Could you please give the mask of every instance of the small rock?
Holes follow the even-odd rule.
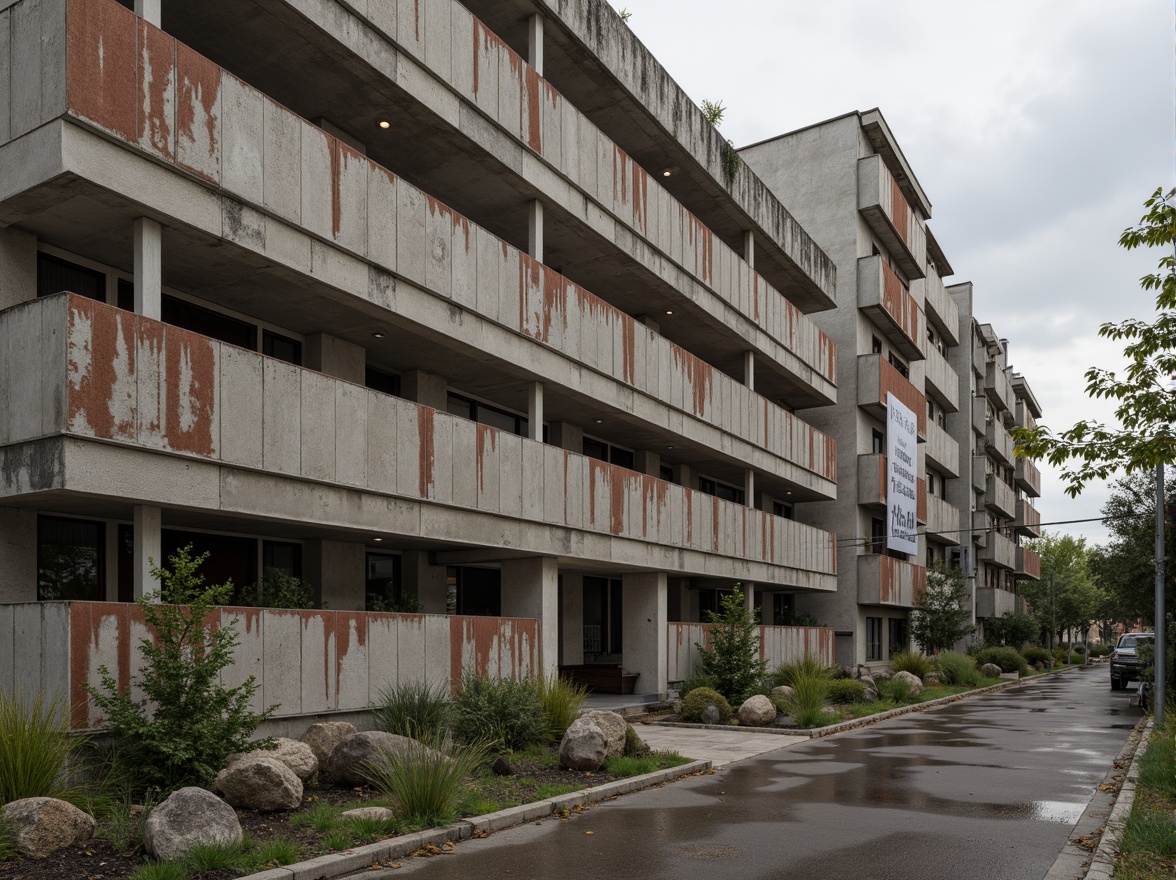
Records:
[[[870,703],[876,702],[879,698],[879,693],[876,688],[866,688],[863,693],[863,702]]]
[[[738,718],[741,725],[752,726],[770,726],[776,718],[776,709],[768,697],[761,695],[755,695],[745,700],[738,710]]]
[[[230,768],[236,763],[266,757],[276,760],[287,766],[304,784],[309,782],[318,774],[319,762],[312,747],[304,742],[283,737],[275,739],[275,749],[257,749],[247,752],[230,755],[225,767]]]
[[[940,673],[932,671],[925,674],[922,679],[922,683],[926,686],[937,686],[942,683]]]
[[[872,675],[875,681],[883,681],[890,680],[892,677],[891,671],[883,669],[876,672]]]
[[[301,803],[303,792],[302,782],[292,770],[279,760],[269,757],[260,757],[248,760],[240,760],[232,764],[218,775],[214,784],[214,790],[221,792],[226,802],[235,807],[266,811],[280,811],[296,809]]]
[[[336,784],[348,787],[367,785],[369,768],[382,761],[382,754],[395,754],[409,748],[425,748],[413,740],[405,737],[381,731],[366,731],[345,736],[333,749],[328,763],[329,773]]]
[[[796,695],[794,689],[790,686],[783,685],[772,688],[770,692],[770,696],[776,696],[784,699],[790,701],[794,700]]]
[[[175,791],[150,812],[145,823],[144,844],[148,853],[159,860],[177,859],[193,847],[206,844],[231,845],[242,840],[242,830],[235,811],[224,801],[202,788],[187,787]]]
[[[391,810],[387,808],[376,806],[364,807],[348,810],[339,814],[342,819],[359,819],[379,821],[386,821],[395,818],[395,813]]]
[[[595,771],[603,765],[607,757],[608,744],[606,736],[599,726],[588,718],[580,717],[566,731],[560,745],[559,754],[561,766],[572,770]]]
[[[301,738],[301,742],[307,744],[313,751],[320,769],[325,770],[332,752],[336,745],[346,737],[354,734],[358,731],[353,725],[347,722],[334,721],[336,722],[321,722],[310,725],[307,730]]]
[[[721,718],[721,714],[719,708],[712,704],[708,704],[703,710],[701,714],[701,721],[705,724],[719,724]]]
[[[987,678],[998,678],[1002,674],[1002,670],[998,665],[991,663],[986,663],[981,666],[980,671],[983,676]]]
[[[672,713],[678,715],[682,712],[682,701],[680,698],[672,701],[670,708]]]
[[[896,681],[904,681],[909,685],[911,694],[914,698],[922,695],[923,689],[923,683],[919,678],[910,672],[902,671],[893,674],[892,679]]]
[[[514,768],[506,758],[501,756],[496,758],[491,767],[492,772],[498,776],[512,776],[515,772]]]
[[[625,742],[627,724],[621,715],[612,711],[594,710],[583,713],[581,716],[590,720],[600,728],[606,739],[606,745],[607,757],[617,757],[623,755]]]
[[[58,850],[91,839],[96,827],[94,818],[66,801],[47,797],[32,797],[13,801],[4,806],[0,813],[16,848],[20,853],[35,858],[43,858]]]

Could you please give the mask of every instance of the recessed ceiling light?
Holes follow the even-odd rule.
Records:
[[[391,125],[390,121],[386,120],[379,120],[378,125],[381,129],[386,129],[384,130],[390,129]]]
[[[381,339],[385,338],[385,333],[378,331],[372,333],[372,336],[377,339]]]
[[[374,537],[371,539],[375,542],[382,542],[384,538],[380,537]]]
[[[674,449],[674,447],[673,445],[669,445],[668,447],[667,445],[667,449]]]
[[[669,169],[665,169],[667,170],[663,170],[662,175],[664,177],[669,177],[672,175],[672,171]]]
[[[672,315],[674,314],[673,310],[666,310],[665,313],[667,315]]]
[[[601,419],[595,419],[595,423],[598,424],[600,424],[604,421]]]

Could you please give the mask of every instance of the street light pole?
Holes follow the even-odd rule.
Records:
[[[1155,571],[1154,618],[1155,644],[1154,723],[1159,726],[1163,720],[1166,696],[1166,626],[1165,599],[1166,565],[1164,536],[1165,500],[1165,483],[1164,464],[1156,464],[1156,484]]]

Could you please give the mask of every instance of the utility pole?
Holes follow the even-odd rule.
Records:
[[[1050,579],[1050,604],[1051,608],[1049,636],[1050,663],[1053,664],[1054,637],[1056,626],[1055,601],[1054,598],[1054,573],[1052,564],[1051,562]]]
[[[1156,464],[1156,484],[1155,573],[1154,616],[1155,646],[1154,721],[1156,725],[1162,724],[1166,697],[1166,618],[1165,607],[1166,561],[1164,535],[1164,521],[1166,512],[1165,497],[1165,483],[1164,464]]]

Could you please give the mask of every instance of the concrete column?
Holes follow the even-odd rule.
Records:
[[[660,323],[653,318],[647,315],[640,315],[635,318],[638,322],[654,332],[660,335]]]
[[[134,596],[137,600],[160,586],[151,573],[152,566],[158,567],[163,565],[161,527],[161,508],[153,505],[134,505],[133,510]]]
[[[693,489],[697,489],[697,485],[696,476],[689,465],[680,464],[672,466],[672,473],[674,482],[686,488]]]
[[[743,253],[744,259],[750,267],[754,268],[755,262],[754,236],[751,230],[746,230],[743,235]]]
[[[303,546],[303,579],[313,586],[316,600],[331,610],[362,611],[365,607],[365,544],[358,542],[316,539],[306,541]]]
[[[755,386],[755,355],[754,351],[749,350],[744,352],[743,359],[743,371],[744,373],[743,382],[749,389],[754,390]]]
[[[15,508],[0,508],[0,603],[37,602],[37,578],[38,562],[37,515],[35,511]]]
[[[560,664],[565,665],[575,665],[583,663],[583,575],[578,573],[565,573],[562,577],[561,589],[562,607],[560,640],[561,644]]]
[[[750,613],[754,613],[755,603],[755,587],[754,583],[742,582],[741,588],[744,599],[744,605],[746,610]]]
[[[35,299],[37,295],[37,240],[35,236],[11,227],[0,229],[0,309]]]
[[[543,35],[544,20],[542,14],[532,14],[528,20],[528,63],[539,75],[543,76],[543,60],[544,48]]]
[[[544,386],[542,382],[535,381],[530,383],[528,390],[528,433],[529,439],[539,442],[543,442],[544,398]]]
[[[755,472],[751,469],[746,469],[744,474],[745,507],[755,508]]]
[[[427,551],[412,551],[401,554],[401,566],[402,586],[405,591],[414,593],[421,604],[424,613],[435,614],[446,614],[448,610],[448,596],[447,567],[429,564]]]
[[[625,670],[639,674],[635,688],[635,694],[665,694],[667,690],[667,575],[663,572],[626,573],[622,577],[622,633]]]
[[[660,455],[648,450],[637,450],[634,455],[634,469],[641,473],[656,477],[660,476]]]
[[[162,0],[134,0],[134,12],[156,27],[161,27],[161,4]]]
[[[544,242],[543,238],[544,226],[544,214],[543,203],[538,200],[534,200],[529,203],[528,216],[528,254],[539,263],[543,261]]]
[[[156,320],[161,320],[162,274],[161,270],[162,250],[162,226],[156,221],[146,217],[139,217],[134,222],[133,229],[134,249],[133,262],[135,295],[135,313]]]
[[[501,566],[501,596],[503,617],[538,618],[540,628],[539,671],[542,675],[553,676],[557,673],[559,650],[558,577],[558,560],[553,557],[533,557],[504,561]]]
[[[410,370],[401,375],[401,391],[404,398],[441,411],[447,411],[447,393],[448,385],[444,378],[422,370]]]
[[[577,426],[566,422],[552,422],[548,427],[548,440],[550,444],[571,452],[582,453],[583,445],[583,430]]]
[[[362,385],[365,383],[366,351],[363,347],[327,334],[318,333],[305,336],[303,348],[303,365],[308,368],[350,382]]]

